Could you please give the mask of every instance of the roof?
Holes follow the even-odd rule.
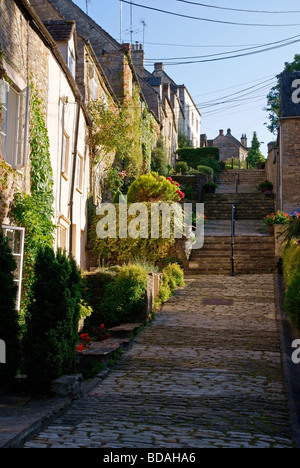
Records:
[[[147,77],[143,79],[151,86],[160,86],[162,83],[162,78],[160,77],[153,77],[149,78]]]
[[[56,42],[66,42],[70,40],[74,31],[75,25],[75,21],[59,20],[48,20],[50,21],[45,21],[43,22],[48,31]]]

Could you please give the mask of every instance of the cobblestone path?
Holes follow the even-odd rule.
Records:
[[[68,411],[35,439],[27,443],[25,447],[69,447],[150,448],[273,447],[293,447],[292,434],[281,360],[280,343],[274,303],[274,279],[272,275],[251,275],[232,278],[219,276],[190,278],[187,282],[187,288],[179,290],[156,316],[154,322],[141,333],[107,378],[86,397],[76,401]]]

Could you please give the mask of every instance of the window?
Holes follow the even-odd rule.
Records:
[[[69,47],[68,56],[68,66],[71,73],[74,78],[75,78],[75,58],[74,53]]]
[[[57,230],[57,240],[58,248],[60,248],[64,251],[67,251],[67,231],[66,227],[59,224],[58,223]]]
[[[9,243],[10,248],[14,257],[16,264],[16,269],[14,273],[14,280],[18,287],[18,290],[16,304],[16,310],[20,310],[21,295],[22,277],[23,262],[24,248],[24,244],[25,230],[26,229],[12,226],[6,226],[2,226],[4,234],[7,238]]]
[[[83,170],[84,162],[83,158],[79,153],[77,156],[76,175],[76,188],[81,194],[83,191]]]
[[[17,91],[4,80],[0,80],[0,93],[1,113],[1,120],[0,135],[2,154],[6,162],[16,169],[25,165],[27,142],[28,127],[29,87],[20,92]]]
[[[91,80],[91,99],[95,101],[98,99],[98,88],[97,81],[95,77],[95,75]]]
[[[63,135],[62,154],[62,174],[63,176],[67,181],[68,177],[69,155],[70,149],[70,138],[66,132],[65,131]]]

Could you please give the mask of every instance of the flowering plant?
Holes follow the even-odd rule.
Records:
[[[264,194],[267,198],[276,199],[276,194],[271,191],[273,190],[266,190],[264,193]]]
[[[171,177],[167,177],[166,179],[173,185],[179,188],[178,189],[176,192],[179,196],[180,200],[179,199],[180,203],[185,197],[185,195],[180,189],[180,184],[174,181]]]
[[[81,342],[76,348],[77,351],[82,352],[85,350],[83,349],[88,349],[90,345],[91,339],[87,333],[80,335],[80,340]]]
[[[267,225],[282,224],[283,224],[288,222],[290,217],[289,216],[288,214],[283,212],[284,211],[278,211],[275,213],[273,213],[269,215],[265,218],[265,222]]]
[[[109,338],[110,338],[110,336],[108,332],[106,331],[104,323],[99,326],[100,327],[94,328],[93,332],[96,341],[103,341]]]

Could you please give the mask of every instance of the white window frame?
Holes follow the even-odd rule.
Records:
[[[14,226],[2,225],[2,227],[5,237],[7,231],[15,231],[20,232],[20,252],[18,253],[12,251],[12,254],[14,258],[19,259],[19,270],[18,277],[13,280],[17,283],[18,288],[16,302],[16,310],[19,311],[20,309],[21,299],[22,277],[23,271],[24,249],[25,232],[25,228],[19,227]]]
[[[3,159],[14,169],[18,169],[21,167],[25,166],[27,149],[29,112],[29,98],[30,90],[28,86],[22,91],[18,91],[2,78],[0,84],[3,94],[0,99],[1,112],[4,108],[5,117],[1,116],[6,128],[2,128],[3,124],[2,122],[0,135],[2,144],[1,146]],[[1,102],[4,98],[5,93],[5,102]],[[22,110],[25,112],[21,115]]]

